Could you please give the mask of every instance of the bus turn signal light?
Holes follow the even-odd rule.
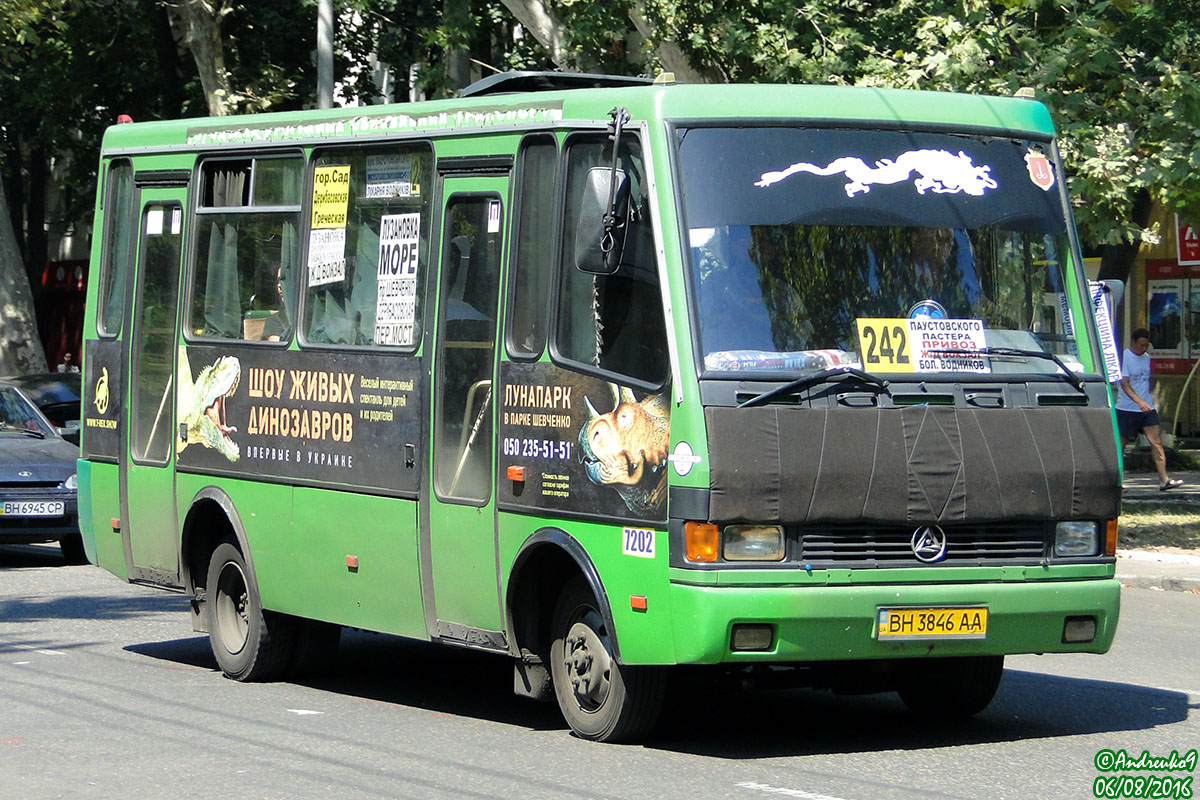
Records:
[[[1104,552],[1105,556],[1115,556],[1117,547],[1118,519],[1108,520],[1106,526]]]
[[[687,522],[685,526],[685,556],[688,561],[700,563],[712,563],[718,561],[719,545],[719,529],[717,525],[707,523]]]
[[[525,482],[525,468],[522,466],[517,466],[511,465],[507,467],[507,479],[514,482]]]

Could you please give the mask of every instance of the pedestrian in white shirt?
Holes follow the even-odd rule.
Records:
[[[1162,443],[1160,421],[1155,408],[1151,402],[1150,384],[1151,360],[1147,352],[1150,345],[1150,334],[1147,329],[1139,328],[1132,331],[1130,347],[1124,351],[1122,362],[1122,377],[1117,394],[1116,414],[1119,432],[1124,444],[1128,444],[1137,437],[1139,433],[1144,433],[1150,445],[1152,458],[1160,479],[1159,489],[1165,491],[1180,486],[1185,482],[1179,479],[1171,479],[1166,469],[1165,455]]]

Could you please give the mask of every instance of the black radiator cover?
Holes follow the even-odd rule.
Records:
[[[1075,407],[976,409],[936,406],[858,409],[829,409],[772,406],[751,408],[711,407],[705,408],[710,462],[710,520],[723,521],[926,523],[962,523],[1028,519],[1110,519],[1117,516],[1120,503],[1119,462],[1110,411],[1106,408]]]

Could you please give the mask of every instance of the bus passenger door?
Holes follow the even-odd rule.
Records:
[[[129,579],[169,586],[179,586],[178,543],[174,480],[174,455],[175,377],[179,270],[182,248],[186,187],[172,188],[143,188],[140,194],[140,231],[129,318],[131,322],[128,398],[123,411],[125,436],[122,445],[120,481],[121,531]]]
[[[432,637],[494,649],[506,649],[497,576],[494,484],[495,381],[498,293],[501,268],[503,217],[503,198],[507,196],[507,178],[464,177],[444,179],[441,250],[432,385],[431,443],[432,463],[423,492],[422,523],[428,561],[424,582],[426,621]]]

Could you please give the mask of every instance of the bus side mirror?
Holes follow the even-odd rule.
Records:
[[[615,273],[619,267],[629,225],[628,213],[629,181],[624,171],[603,167],[594,167],[587,171],[575,234],[575,267],[585,273],[607,275]],[[605,219],[611,197],[613,222],[607,233]]]

